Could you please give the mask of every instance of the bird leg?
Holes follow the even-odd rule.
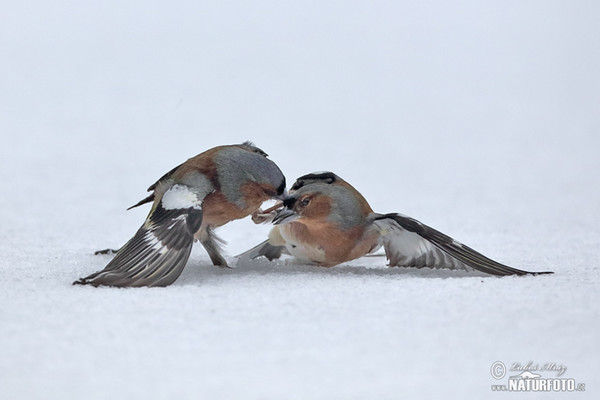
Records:
[[[207,252],[210,258],[214,265],[225,268],[230,268],[227,263],[227,262],[221,254],[221,245],[225,242],[215,235],[210,228],[207,228],[204,234],[202,234],[200,238],[200,242]]]
[[[275,205],[263,211],[263,210],[259,209],[252,213],[251,217],[252,221],[256,224],[267,223],[272,222],[277,210],[283,206],[283,202],[277,202]]]

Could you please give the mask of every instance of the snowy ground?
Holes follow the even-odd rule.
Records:
[[[564,376],[586,384],[586,393],[550,393],[536,398],[598,398],[600,235],[600,28],[597,1],[410,2],[239,2],[31,2],[0,5],[0,135],[0,178],[3,183],[0,218],[0,399],[202,398],[277,399],[522,398],[518,393],[493,393],[490,385],[506,383],[509,375],[496,381],[489,372],[494,361],[566,365]],[[142,223],[147,209],[124,210],[144,196],[146,187],[177,163],[215,145],[239,142],[251,138],[278,163],[291,183],[299,175],[316,170],[332,170],[355,185],[379,212],[400,212],[410,215],[505,263],[528,270],[555,270],[552,276],[491,278],[450,272],[384,268],[384,258],[370,258],[329,269],[279,262],[258,261],[226,270],[212,267],[202,248],[195,248],[185,272],[172,287],[153,289],[72,287],[71,281],[104,267],[110,257],[93,255],[94,249],[121,246]],[[264,239],[268,228],[243,220],[221,229],[231,257]]]

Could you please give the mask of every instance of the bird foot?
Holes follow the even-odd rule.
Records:
[[[115,254],[119,251],[118,250],[112,249],[106,249],[102,250],[99,250],[94,252],[94,255],[100,255],[111,254]]]
[[[277,214],[278,209],[279,209],[283,206],[283,202],[277,202],[275,205],[265,210],[259,209],[251,214],[251,219],[255,224],[268,223],[272,222],[274,218]]]

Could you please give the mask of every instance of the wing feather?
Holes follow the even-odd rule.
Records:
[[[201,204],[206,194],[186,185],[174,185],[166,191],[161,200],[151,212],[144,224],[131,239],[118,251],[116,255],[103,270],[90,275],[73,283],[76,284],[89,284],[95,286],[102,285],[124,287],[153,286],[166,286],[174,282],[180,275],[189,257],[194,240],[194,235],[200,227],[202,220],[202,213]]]
[[[469,271],[478,270],[489,274],[501,276],[507,275],[548,274],[553,272],[531,272],[518,269],[496,262],[473,249],[434,229],[412,218],[398,214],[386,214],[376,216],[373,223],[375,227],[380,233],[381,237],[380,241],[384,248],[390,266],[415,267],[420,268],[424,267],[452,269],[460,269]]]
[[[282,254],[288,254],[287,250],[285,246],[277,246],[270,244],[268,240],[265,241],[246,251],[236,256],[238,258],[241,260],[255,259],[262,256],[266,257],[270,261],[280,258]]]

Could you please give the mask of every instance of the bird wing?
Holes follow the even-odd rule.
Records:
[[[444,234],[414,219],[400,214],[374,215],[373,227],[380,233],[380,242],[383,246],[390,266],[413,267],[420,268],[424,267],[450,269],[457,269],[471,271],[476,270],[498,276],[509,275],[544,274],[553,272],[530,272],[513,268],[497,262]]]
[[[251,259],[255,259],[261,256],[265,257],[270,261],[280,258],[282,254],[289,254],[285,246],[278,246],[270,244],[268,240],[265,241],[246,251],[242,253],[237,255],[236,257],[243,261]]]
[[[103,270],[74,282],[74,284],[89,284],[95,286],[103,285],[125,287],[152,286],[166,286],[174,282],[181,273],[189,257],[194,240],[194,235],[200,227],[202,222],[202,202],[208,191],[195,188],[186,185],[176,184],[167,190],[147,218],[143,225],[132,238],[121,248],[113,259]]]

